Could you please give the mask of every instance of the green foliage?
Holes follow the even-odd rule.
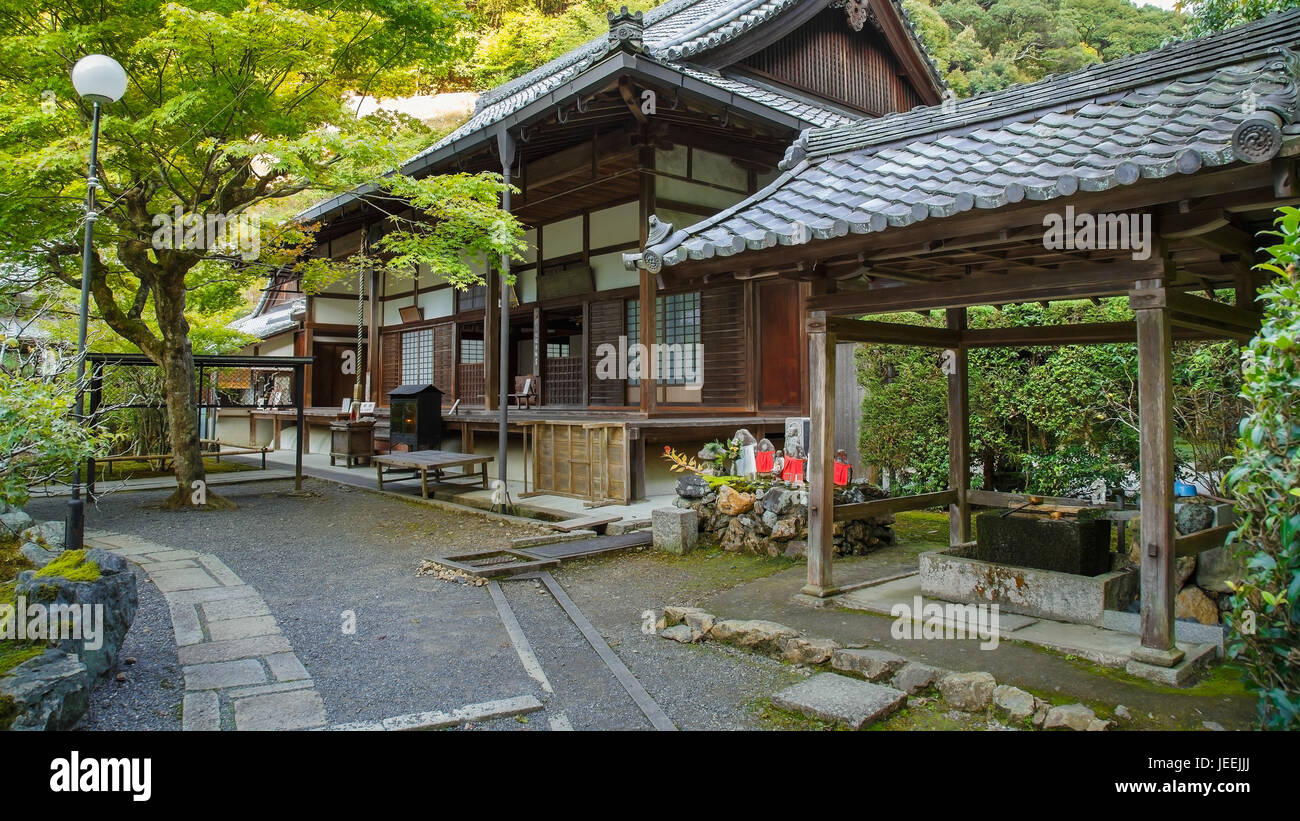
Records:
[[[1272,12],[1289,10],[1300,6],[1300,0],[1185,0],[1181,5],[1182,10],[1190,15],[1188,33],[1194,37],[1216,32],[1261,18]]]
[[[1243,394],[1252,407],[1241,423],[1235,463],[1225,478],[1224,487],[1231,494],[1242,517],[1230,540],[1245,563],[1245,574],[1231,599],[1229,654],[1245,672],[1250,687],[1258,692],[1258,718],[1265,729],[1300,729],[1300,356],[1300,272],[1300,209],[1286,207],[1277,221],[1279,243],[1268,248],[1273,261],[1259,266],[1278,276],[1262,296],[1264,311],[1261,329],[1243,356],[1245,363]]]
[[[28,486],[55,478],[67,478],[75,466],[94,453],[101,444],[98,434],[82,428],[69,414],[73,393],[71,380],[61,379],[47,381],[0,371],[0,500],[12,506],[23,506],[28,498]]]
[[[1127,0],[904,0],[904,8],[917,27],[923,41],[956,95],[963,96],[1037,80],[1047,75],[1068,72],[1096,62],[1147,51],[1178,35],[1183,27],[1182,15],[1147,5],[1136,7]]]
[[[1086,491],[1099,477],[1112,487],[1136,468],[1138,453],[1137,363],[1134,343],[1079,346],[980,348],[969,351],[971,454],[984,468],[974,485],[988,488],[1000,476],[999,486],[1047,495],[1073,495]],[[940,368],[940,352],[931,349],[884,346],[858,346],[859,379],[865,388],[860,448],[865,462],[886,468],[900,484],[897,492],[916,493],[942,489],[948,485],[947,385]],[[1174,355],[1175,429],[1178,437],[1177,462],[1181,471],[1214,484],[1222,473],[1222,459],[1231,451],[1243,406],[1236,394],[1241,383],[1230,343],[1178,343]],[[970,308],[968,319],[972,329],[1129,321],[1133,318],[1124,299],[1093,305],[1085,301],[1006,306],[1001,312],[989,307]],[[940,327],[942,321],[910,314],[881,317],[884,321]]]
[[[621,0],[575,0],[566,6],[561,2],[528,4],[479,4],[475,11],[479,23],[474,53],[463,70],[467,84],[474,89],[488,89],[522,75],[594,38],[605,36],[608,30],[606,13],[625,5],[632,11],[645,11],[657,4],[652,0],[635,0],[626,3]]]

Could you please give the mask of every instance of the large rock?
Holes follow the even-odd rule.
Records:
[[[1031,694],[1018,688],[1007,685],[999,685],[994,688],[992,700],[994,712],[1013,722],[1018,722],[1033,716],[1039,705],[1039,700]]]
[[[754,495],[738,491],[728,485],[724,485],[718,491],[717,506],[718,512],[731,516],[736,516],[754,509]]]
[[[65,544],[65,523],[57,521],[46,521],[28,528],[22,532],[20,537],[22,541],[35,543],[45,548],[50,548],[62,550]]]
[[[1244,563],[1233,556],[1231,548],[1221,547],[1199,553],[1196,574],[1196,584],[1203,589],[1218,593],[1231,593],[1229,582],[1239,583],[1245,574]]]
[[[908,663],[908,660],[891,652],[877,649],[842,649],[835,652],[832,658],[832,668],[857,673],[870,680],[874,681],[891,675]]]
[[[0,678],[0,729],[48,731],[70,730],[88,710],[90,683],[86,668],[76,655],[51,648],[44,653],[19,665]]]
[[[1081,704],[1074,704],[1050,707],[1047,712],[1043,727],[1048,730],[1057,729],[1069,729],[1077,731],[1087,731],[1096,719],[1095,713],[1089,708]]]
[[[914,662],[909,662],[896,672],[891,682],[891,686],[910,695],[914,695],[925,691],[932,687],[936,681],[943,673],[937,668]]]
[[[1207,529],[1214,525],[1215,517],[1214,509],[1207,505],[1185,503],[1178,506],[1175,513],[1175,522],[1178,533],[1182,535],[1187,535]]]
[[[1197,586],[1188,586],[1178,593],[1175,600],[1175,618],[1182,619],[1193,619],[1203,624],[1214,625],[1219,623],[1219,611],[1216,603]]]
[[[1197,557],[1193,555],[1180,557],[1176,558],[1175,568],[1176,580],[1175,589],[1180,590],[1184,587],[1188,579],[1195,573],[1197,562]]]
[[[18,551],[37,568],[42,568],[57,558],[63,552],[61,548],[48,548],[34,542],[25,542]]]
[[[996,682],[993,676],[986,672],[969,672],[965,673],[952,673],[942,678],[937,685],[944,700],[957,709],[968,712],[979,712],[987,709],[991,701]]]
[[[784,660],[797,664],[813,665],[826,663],[839,648],[839,644],[830,639],[812,638],[806,638],[801,636],[783,637],[779,642]]]
[[[76,605],[82,613],[89,612],[99,635],[91,637],[82,630],[80,638],[64,638],[53,644],[66,653],[75,653],[85,666],[87,675],[93,680],[105,676],[116,663],[122,642],[134,619],[138,602],[135,576],[125,559],[118,555],[99,549],[85,551],[83,565],[94,562],[98,569],[98,577],[91,580],[77,580],[58,575],[37,575],[37,571],[24,571],[19,577],[15,593],[25,597],[29,606],[34,603],[70,607]]]
[[[34,524],[33,518],[20,508],[10,508],[0,514],[0,537],[10,534],[16,537]]]
[[[676,492],[678,496],[687,499],[702,499],[708,492],[708,486],[704,479],[696,474],[692,473],[679,477],[676,483]]]
[[[798,636],[798,631],[781,624],[764,620],[722,620],[715,623],[710,633],[710,639],[731,644],[743,649],[765,653],[778,654],[782,651],[780,643],[783,638]]]

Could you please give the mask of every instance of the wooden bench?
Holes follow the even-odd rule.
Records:
[[[531,374],[514,377],[515,392],[507,395],[508,404],[512,400],[517,408],[527,409],[540,404],[540,396],[539,381],[537,377]]]
[[[87,480],[86,485],[88,498],[94,499],[96,476],[95,470],[97,464],[104,464],[108,467],[106,473],[111,474],[113,464],[121,462],[142,462],[159,471],[165,471],[174,459],[171,453],[165,454],[124,454],[87,457]],[[253,447],[228,445],[217,440],[200,439],[200,452],[202,457],[213,457],[218,464],[223,456],[261,454],[261,469],[266,470],[266,455],[271,449],[267,447]],[[216,446],[214,450],[204,449]]]
[[[450,468],[460,468],[461,472],[445,479],[481,478],[483,489],[487,488],[487,465],[495,457],[433,450],[377,455],[373,457],[377,472],[378,489],[383,490],[385,481],[384,474],[385,465],[391,469],[414,471],[420,477],[422,498],[428,499],[428,474],[433,471],[435,482],[444,481],[443,470]],[[401,481],[415,477],[411,476],[387,481]],[[480,468],[476,471],[472,470],[476,465]]]

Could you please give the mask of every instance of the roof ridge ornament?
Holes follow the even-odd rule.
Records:
[[[1300,121],[1300,54],[1286,47],[1274,47],[1269,53],[1276,56],[1265,64],[1243,93],[1242,109],[1246,116],[1234,130],[1231,144],[1234,157],[1242,162],[1255,163],[1271,160],[1280,151],[1283,137],[1282,128]]]
[[[651,214],[648,219],[648,228],[646,244],[647,247],[657,244],[673,232],[674,228],[673,224],[662,220],[655,214]]]
[[[624,50],[634,53],[645,53],[643,38],[644,28],[643,13],[639,11],[634,13],[630,12],[627,6],[622,6],[619,12],[607,11],[607,19],[609,26],[609,30],[607,42],[610,47]]]

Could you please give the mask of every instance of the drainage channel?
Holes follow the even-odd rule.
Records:
[[[552,599],[562,610],[619,685],[655,730],[674,731],[678,729],[667,715],[609,646],[600,634],[549,572],[543,571],[511,576],[512,581],[534,580],[542,583]],[[487,587],[526,673],[537,682],[546,693],[554,694],[555,690],[522,628],[498,581],[489,580]],[[566,716],[562,713],[550,720],[552,729],[572,729]]]

